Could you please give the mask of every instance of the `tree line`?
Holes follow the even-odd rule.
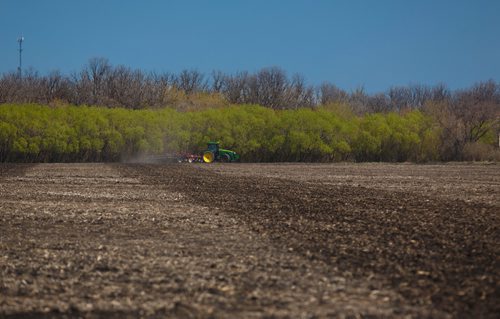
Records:
[[[132,110],[171,109],[182,112],[229,108],[236,105],[260,105],[273,111],[296,110],[301,115],[304,109],[314,110],[327,109],[340,116],[353,119],[366,118],[380,114],[387,116],[392,113],[402,115],[417,110],[430,119],[439,131],[439,156],[434,159],[443,161],[492,158],[498,147],[500,131],[500,84],[492,80],[478,83],[466,89],[452,91],[442,84],[434,86],[416,85],[392,87],[382,93],[368,94],[361,88],[348,92],[331,83],[324,83],[318,86],[308,85],[303,76],[296,74],[290,77],[280,67],[265,68],[254,73],[242,72],[231,74],[215,71],[208,76],[195,70],[184,70],[178,73],[159,73],[136,70],[123,66],[113,66],[105,58],[93,58],[78,72],[68,75],[56,71],[43,76],[32,70],[26,70],[21,77],[16,73],[5,73],[0,78],[0,104],[11,103],[19,104],[34,103],[53,106],[64,105],[84,106],[91,105]]]
[[[196,70],[184,70],[178,73],[158,73],[132,69],[123,65],[113,66],[106,58],[93,58],[79,71],[66,76],[57,71],[42,75],[32,69],[25,70],[22,76],[15,72],[3,74],[0,78],[0,103],[33,103],[46,104],[58,101],[74,105],[94,105],[135,109],[156,108],[168,106],[181,110],[190,102],[195,110],[198,103],[203,107],[203,98],[212,95],[211,103],[222,104],[256,104],[275,109],[292,109],[337,103],[346,103],[357,114],[400,111],[406,109],[420,109],[429,101],[450,103],[454,105],[462,104],[473,99],[498,103],[500,98],[500,83],[491,80],[479,83],[468,89],[451,91],[443,84],[429,86],[417,84],[406,86],[395,86],[382,93],[368,94],[362,87],[349,92],[327,82],[317,86],[309,85],[301,74],[295,74],[289,77],[285,71],[277,67],[264,68],[254,73],[244,71],[233,74],[226,74],[220,71],[214,71],[208,76]]]
[[[446,160],[449,155],[444,138],[446,130],[436,119],[419,110],[359,115],[349,112],[340,104],[314,108],[301,108],[297,110],[277,110],[255,105],[239,105],[188,112],[184,112],[169,108],[140,110],[64,105],[55,106],[30,104],[2,104],[0,108],[0,162],[54,162],[121,161],[145,154],[174,154],[182,152],[200,153],[206,146],[206,141],[219,140],[223,146],[234,150],[241,154],[244,161],[259,162],[288,161],[327,162],[338,161],[379,161],[400,162],[407,161],[422,162]],[[499,153],[490,145],[495,136],[493,130],[479,137],[479,142],[492,148],[481,151],[482,160],[500,160]]]
[[[33,103],[46,104],[58,101],[74,105],[95,105],[111,107],[122,107],[132,109],[157,108],[168,106],[181,110],[189,110],[231,104],[257,104],[276,109],[286,109],[302,107],[310,107],[316,105],[314,87],[306,85],[303,76],[295,75],[290,79],[282,69],[275,67],[263,69],[254,74],[243,72],[232,75],[225,74],[216,70],[208,76],[196,70],[184,70],[178,73],[166,73],[145,72],[122,66],[112,66],[107,59],[93,58],[80,71],[67,76],[55,71],[43,76],[32,69],[25,70],[22,76],[17,73],[3,74],[0,79],[0,103]]]

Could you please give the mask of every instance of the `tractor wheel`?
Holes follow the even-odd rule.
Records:
[[[227,163],[231,162],[231,158],[229,154],[225,154],[221,156],[220,161],[222,162]]]
[[[210,151],[205,151],[203,154],[203,161],[206,163],[212,163],[215,159],[215,154]]]

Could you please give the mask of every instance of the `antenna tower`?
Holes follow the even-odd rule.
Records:
[[[23,49],[22,48],[22,44],[24,40],[24,37],[22,36],[20,36],[17,41],[18,41],[19,45],[19,59],[18,74],[20,78],[22,75],[22,53]]]

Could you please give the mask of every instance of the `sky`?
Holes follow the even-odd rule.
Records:
[[[240,71],[254,72],[265,67],[278,66],[289,74],[301,73],[309,84],[318,85],[327,81],[347,90],[363,87],[368,93],[382,92],[393,86],[416,84],[434,85],[444,83],[451,89],[467,88],[477,82],[492,79],[500,83],[500,0],[236,0],[84,0],[0,0],[0,73],[17,70],[19,56],[17,38],[23,34],[23,68],[32,67],[43,75],[55,69],[67,74],[78,71],[93,57],[105,57],[114,65],[122,65],[146,71],[167,72],[178,72],[184,69],[194,69],[209,74],[216,69],[230,74]]]

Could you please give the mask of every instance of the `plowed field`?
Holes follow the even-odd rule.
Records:
[[[498,165],[322,164],[55,164],[22,165],[0,164],[0,318],[135,318],[140,317],[163,318],[235,318],[287,317],[296,318],[334,317],[430,317],[434,318],[467,317],[497,318],[500,310],[500,170]]]

